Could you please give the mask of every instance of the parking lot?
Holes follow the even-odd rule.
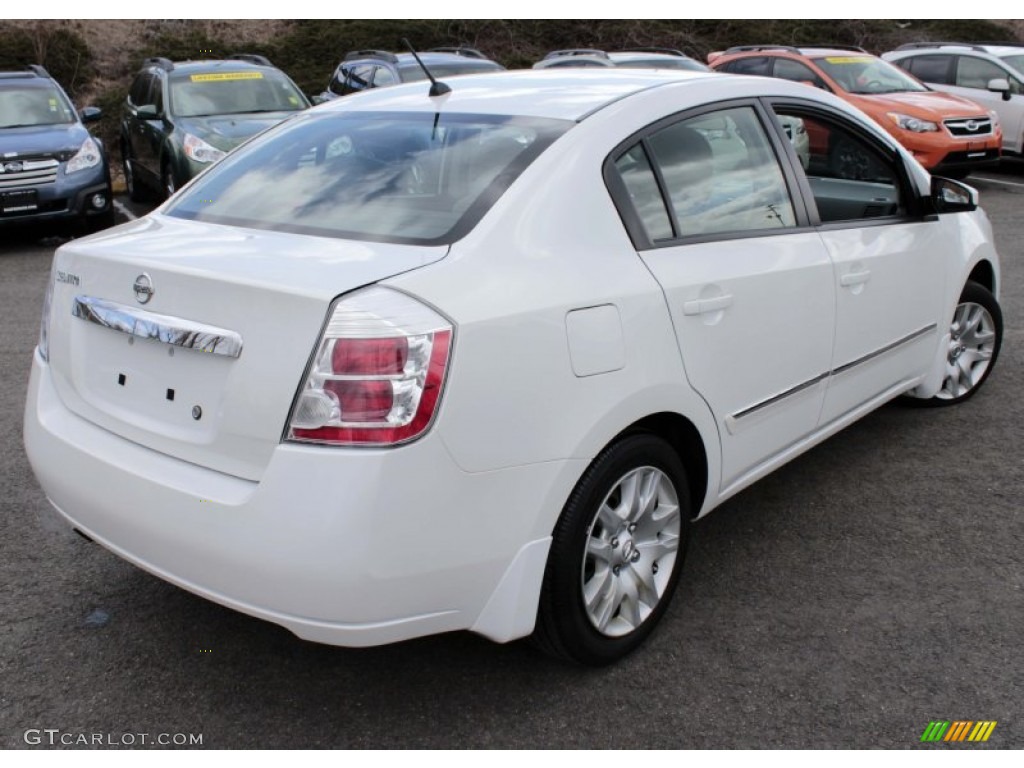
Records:
[[[559,665],[521,643],[499,646],[468,634],[445,635],[376,649],[340,649],[303,642],[277,627],[207,602],[149,575],[79,537],[56,518],[33,477],[22,449],[21,422],[29,367],[52,253],[61,240],[34,230],[0,236],[0,302],[5,330],[0,338],[0,462],[0,746],[23,747],[28,729],[108,735],[116,742],[124,734],[201,734],[204,748],[436,748],[442,747],[583,748],[1024,748],[1024,514],[1024,416],[1017,410],[1024,381],[1024,171],[1013,167],[971,177],[993,222],[1003,267],[1002,300],[1006,329],[1000,362],[982,393],[959,408],[931,410],[890,404],[755,485],[697,524],[679,590],[658,630],[641,650],[615,667],[594,670]],[[920,744],[921,734],[932,720],[998,721],[986,744]]]

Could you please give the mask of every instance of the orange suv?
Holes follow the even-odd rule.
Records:
[[[865,112],[913,153],[914,157],[929,171],[957,177],[964,177],[973,170],[999,162],[1003,134],[996,114],[965,98],[932,90],[905,72],[860,48],[838,46],[802,47],[759,45],[733,47],[723,52],[709,54],[708,61],[714,70],[738,74],[770,76],[800,82],[832,92]]]

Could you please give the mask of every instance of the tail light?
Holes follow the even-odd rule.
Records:
[[[309,372],[294,405],[287,433],[290,440],[338,445],[393,445],[415,439],[431,425],[438,406],[449,361],[453,328],[450,322],[427,306],[399,292],[375,286],[336,300]]]

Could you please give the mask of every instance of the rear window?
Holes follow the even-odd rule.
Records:
[[[442,80],[446,77],[461,75],[504,71],[504,67],[490,60],[467,59],[446,63],[427,62],[427,67],[435,79]],[[427,80],[427,76],[421,67],[415,63],[400,66],[399,71],[402,82],[414,82]]]
[[[176,217],[238,226],[358,240],[433,245],[454,242],[469,231],[525,168],[573,123],[567,121],[484,115],[417,113],[307,112],[272,129],[204,174],[165,211]]]

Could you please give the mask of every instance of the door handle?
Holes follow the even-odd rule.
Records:
[[[709,313],[723,310],[731,305],[733,297],[727,294],[713,298],[688,301],[683,304],[683,314],[689,316]]]
[[[870,271],[867,270],[859,272],[851,272],[841,276],[840,281],[841,286],[848,287],[865,283],[869,281],[870,277]]]

